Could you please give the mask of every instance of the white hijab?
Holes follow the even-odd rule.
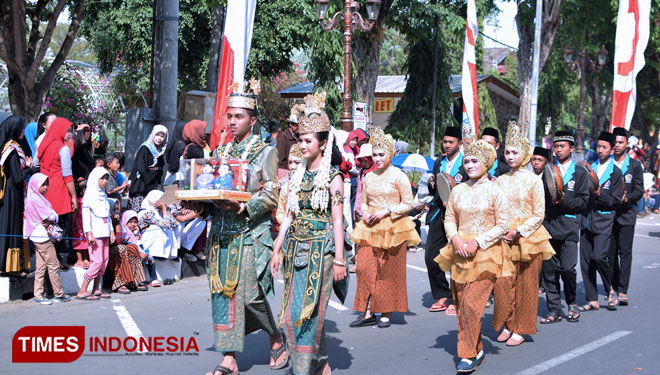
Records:
[[[157,159],[165,153],[167,146],[168,135],[168,131],[166,127],[162,125],[155,125],[152,129],[151,133],[149,137],[142,145],[146,146],[150,151],[153,157],[154,161],[150,167],[154,166],[158,163]],[[161,146],[156,146],[154,141],[155,135],[160,132],[164,133],[165,139]]]
[[[141,206],[141,210],[146,210],[148,211],[152,210],[156,210],[157,211],[155,207],[154,208],[154,203],[160,199],[164,194],[164,192],[159,190],[153,190],[147,194],[143,200]]]
[[[108,217],[110,211],[110,207],[105,190],[99,187],[99,181],[102,177],[110,174],[104,167],[96,167],[91,172],[88,178],[87,187],[84,194],[81,206],[90,208],[93,214],[98,217]]]

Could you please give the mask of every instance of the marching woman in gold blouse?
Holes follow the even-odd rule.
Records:
[[[508,212],[506,196],[496,182],[489,180],[488,172],[497,158],[496,150],[484,140],[465,144],[463,165],[470,179],[467,183],[460,184],[453,189],[447,206],[445,221],[445,228],[449,244],[441,250],[436,260],[442,270],[451,272],[453,298],[455,303],[458,322],[458,335],[457,352],[461,360],[456,368],[459,373],[474,371],[485,359],[481,337],[481,320],[487,302],[497,278],[511,276],[513,265],[509,257],[509,248],[501,239],[509,230]]]
[[[404,172],[390,164],[395,151],[395,143],[391,136],[385,135],[381,128],[375,128],[371,133],[372,157],[377,169],[365,176],[363,183],[361,208],[363,216],[351,235],[351,239],[359,248],[357,259],[357,286],[354,310],[364,312],[358,319],[350,324],[351,328],[377,324],[379,328],[389,328],[391,312],[408,312],[406,277],[406,254],[407,246],[414,246],[422,242],[413,223],[407,215],[413,208],[413,197],[410,182]],[[382,313],[378,323],[373,313]]]
[[[542,225],[545,214],[545,195],[542,180],[525,166],[530,162],[532,151],[529,140],[521,134],[520,129],[515,122],[510,122],[506,137],[505,159],[511,170],[497,179],[497,183],[505,193],[509,204],[510,231],[502,239],[511,246],[511,257],[515,270],[513,276],[498,279],[495,284],[494,291],[495,302],[492,326],[497,331],[506,326],[499,336],[497,341],[504,342],[509,346],[519,346],[524,340],[523,335],[534,335],[536,331],[536,320],[538,305],[538,284],[542,261],[551,258],[555,253],[549,242],[551,236]]]

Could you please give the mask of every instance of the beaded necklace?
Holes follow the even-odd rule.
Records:
[[[252,135],[250,140],[246,147],[246,148],[241,156],[240,160],[247,160],[247,158],[251,149],[258,139],[258,137],[254,135]],[[223,157],[227,158],[229,156],[229,152],[234,142],[231,142],[226,145],[223,153]]]

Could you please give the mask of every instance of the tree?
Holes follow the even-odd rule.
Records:
[[[517,0],[518,8],[518,12],[516,16],[516,21],[519,35],[518,58],[518,70],[520,103],[519,122],[526,133],[528,130],[531,99],[532,73],[532,63],[534,35],[534,20],[535,16],[536,0]],[[542,29],[540,47],[539,70],[543,69],[552,47],[555,36],[561,24],[560,19],[560,7],[562,0],[544,0],[542,16]]]
[[[30,121],[36,120],[41,111],[42,100],[44,95],[51,86],[57,72],[63,64],[74,42],[82,20],[84,16],[84,0],[59,0],[55,1],[39,0],[35,3],[23,0],[0,0],[0,11],[2,22],[0,22],[0,58],[6,63],[9,77],[8,91],[10,104],[12,113],[26,117]],[[46,64],[44,71],[41,70],[58,18],[68,2],[71,20],[67,34],[52,62]],[[44,31],[40,31],[41,21],[48,23]]]

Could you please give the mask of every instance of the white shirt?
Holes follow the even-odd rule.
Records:
[[[94,215],[89,207],[82,207],[83,226],[83,230],[85,234],[91,231],[95,238],[109,238],[112,230],[113,230],[111,217],[109,212],[107,217],[102,218]]]
[[[28,238],[34,243],[43,243],[49,240],[49,236],[46,229],[42,224],[38,224],[40,225],[35,226],[32,232]],[[48,220],[57,223],[58,219],[58,215],[54,212],[46,219]]]
[[[558,166],[562,174],[562,177],[564,177],[571,164],[572,160],[569,158],[564,164],[560,163]]]
[[[599,163],[597,167],[597,171],[596,171],[599,178],[599,180],[611,162],[611,158],[608,158],[607,162],[603,164]]]
[[[461,152],[457,152],[454,156],[453,160],[449,160],[449,158],[447,158],[446,171],[444,172],[449,173],[453,168],[453,166],[456,161],[457,160],[460,153]]]

